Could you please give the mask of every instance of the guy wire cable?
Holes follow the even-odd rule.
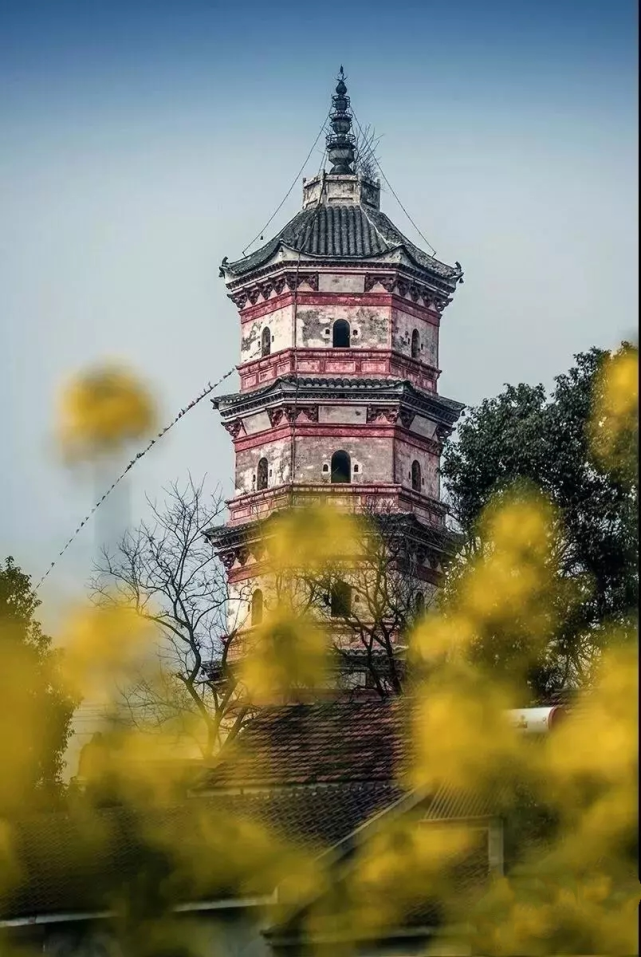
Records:
[[[377,156],[373,154],[374,160],[382,176],[384,181],[409,221],[413,226],[431,251],[433,255],[436,255],[436,250],[429,242],[412,218],[394,190],[386,176],[379,161]],[[364,134],[361,125],[353,109],[352,114],[357,125],[361,138]]]
[[[242,251],[242,255],[245,256],[247,250],[255,243],[257,239],[261,238],[265,231],[278,213],[288,198],[303,172],[324,130],[330,111],[329,109],[324,118],[314,142],[283,199],[267,222],[253,239]]]
[[[169,430],[174,427],[183,416],[197,405],[236,371],[235,365],[214,383],[209,383],[202,392],[176,415],[174,419],[151,440],[146,447],[136,454],[98,501],[94,505],[77,527],[35,586],[33,591],[37,592],[63,555],[74,541],[82,529],[89,521],[96,511],[126,476],[134,466],[160,439],[164,437]]]
[[[216,382],[207,386],[191,403],[179,412],[177,416],[140,452],[134,457],[76,528],[56,557],[34,587],[36,593],[58,562],[99,507],[119,484],[133,467],[183,416],[237,370],[235,365]],[[285,203],[298,181],[322,134],[325,129],[330,110],[328,110],[323,120],[316,137],[303,163],[283,199],[267,222],[260,231],[242,252],[243,257],[246,252],[266,230]],[[300,261],[300,254],[297,266],[297,280]]]

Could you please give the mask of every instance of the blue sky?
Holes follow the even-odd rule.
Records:
[[[469,404],[499,391],[505,381],[550,381],[590,345],[612,346],[637,323],[637,6],[631,2],[403,2],[307,6],[291,3],[46,2],[6,0],[0,9],[0,289],[0,380],[5,468],[0,479],[0,553],[12,552],[37,578],[89,506],[104,476],[71,475],[61,467],[52,441],[53,397],[64,376],[105,356],[122,356],[152,383],[166,419],[237,361],[238,322],[217,273],[222,257],[236,258],[280,203],[322,124],[338,65],[345,64],[355,114],[382,134],[378,157],[391,184],[441,258],[463,263],[467,277],[442,325],[442,391]],[[190,470],[231,491],[231,442],[205,402],[141,466],[103,520],[104,529],[124,515],[144,515],[144,493],[159,497],[165,484]],[[94,527],[70,549],[44,594],[50,604],[63,603],[83,581],[101,531]],[[298,182],[268,233],[276,231],[297,211],[302,196]],[[420,240],[388,191],[382,205],[401,230]],[[316,150],[305,173],[316,171],[323,156]]]

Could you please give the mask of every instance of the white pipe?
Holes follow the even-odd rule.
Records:
[[[508,717],[513,726],[525,733],[532,734],[548,733],[566,713],[564,707],[552,706],[534,708],[514,709],[507,712]]]

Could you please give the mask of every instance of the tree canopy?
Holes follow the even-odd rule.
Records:
[[[484,550],[481,516],[490,503],[515,490],[536,488],[550,500],[558,515],[559,533],[555,556],[555,573],[559,582],[572,585],[581,598],[559,616],[563,626],[533,682],[533,691],[541,696],[587,677],[594,650],[599,647],[599,637],[606,624],[625,627],[635,613],[638,596],[636,500],[638,487],[633,427],[618,462],[604,461],[594,450],[595,411],[603,401],[603,368],[611,353],[595,348],[578,355],[569,371],[557,377],[550,393],[541,385],[507,385],[499,396],[487,399],[464,415],[455,439],[444,451],[442,470],[453,515],[465,537],[464,560]],[[617,354],[632,350],[625,342]],[[489,649],[477,648],[478,654],[489,654]],[[567,590],[563,591],[559,600],[567,601]]]
[[[52,799],[61,792],[64,753],[69,735],[72,715],[77,704],[66,692],[60,677],[60,652],[52,647],[51,638],[44,634],[35,614],[40,604],[32,586],[30,576],[21,570],[12,557],[7,557],[0,567],[0,695],[3,705],[0,715],[0,754],[5,775],[0,784],[0,808],[6,808],[17,800],[23,807],[25,801],[43,802]]]

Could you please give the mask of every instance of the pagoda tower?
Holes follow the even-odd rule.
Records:
[[[418,555],[417,574],[427,590],[438,587],[443,562],[451,551],[451,538],[445,526],[446,508],[440,499],[439,464],[443,441],[450,432],[464,406],[438,394],[440,318],[463,275],[459,265],[449,266],[428,255],[404,236],[380,208],[380,184],[359,170],[347,88],[342,66],[332,103],[326,146],[331,169],[303,182],[303,207],[275,237],[251,254],[235,262],[223,261],[220,272],[241,319],[240,392],[213,400],[233,441],[235,456],[235,495],[229,502],[228,524],[207,533],[227,568],[231,594],[237,598],[229,628],[242,631],[259,621],[268,598],[268,570],[263,543],[265,521],[279,510],[321,500],[349,510],[397,516],[409,545]]]

